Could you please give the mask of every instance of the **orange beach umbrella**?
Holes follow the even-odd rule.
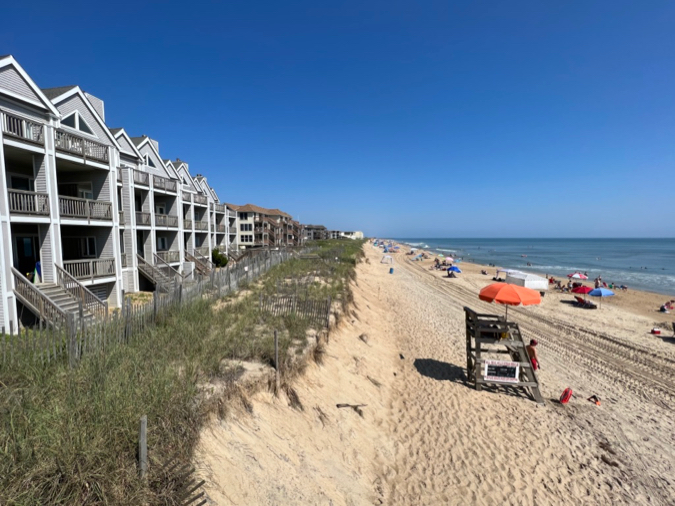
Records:
[[[487,302],[493,302],[506,305],[506,314],[508,314],[508,306],[531,305],[537,305],[541,303],[541,297],[539,292],[529,288],[507,283],[498,282],[489,285],[482,289],[479,294],[480,299]]]

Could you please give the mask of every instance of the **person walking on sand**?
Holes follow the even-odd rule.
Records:
[[[527,347],[526,345],[526,350],[530,359],[530,361],[534,370],[538,370],[540,369],[537,352],[536,347],[538,343],[537,340],[532,339]]]

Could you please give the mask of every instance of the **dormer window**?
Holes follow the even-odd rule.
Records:
[[[61,124],[80,131],[90,135],[95,136],[96,135],[81,115],[77,111],[62,119]]]
[[[155,164],[148,154],[146,154],[145,157],[145,164],[151,167],[156,168],[156,166]]]

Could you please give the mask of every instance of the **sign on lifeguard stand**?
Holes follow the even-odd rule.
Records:
[[[486,314],[479,314],[465,306],[466,324],[467,368],[467,376],[474,382],[476,390],[480,391],[483,385],[491,384],[496,385],[506,385],[525,389],[537,403],[544,405],[544,401],[540,391],[538,377],[530,362],[522,335],[516,323],[508,322],[501,316]],[[511,360],[497,360],[486,356],[505,353]]]

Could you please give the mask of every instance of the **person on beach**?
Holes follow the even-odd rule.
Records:
[[[526,350],[530,359],[530,361],[534,370],[538,370],[540,369],[537,352],[536,347],[539,341],[532,339],[527,347],[526,345]]]

